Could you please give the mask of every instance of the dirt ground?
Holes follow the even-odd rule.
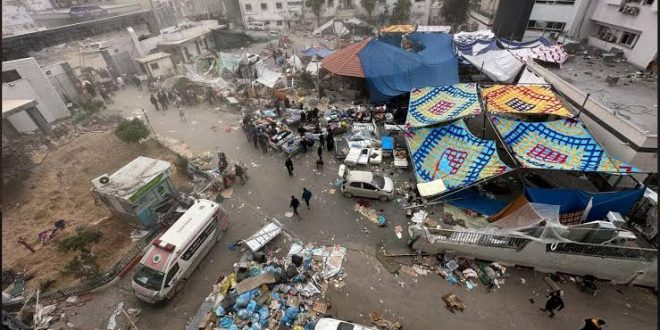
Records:
[[[108,269],[126,253],[134,245],[129,236],[133,228],[132,224],[110,217],[110,213],[104,205],[96,206],[90,192],[92,179],[106,173],[111,174],[140,155],[169,161],[172,165],[173,181],[178,188],[185,188],[190,183],[184,173],[178,173],[174,163],[176,156],[152,140],[139,144],[127,144],[118,139],[111,131],[85,133],[49,151],[41,164],[37,165],[28,179],[3,189],[2,203],[4,210],[2,220],[2,269],[34,274],[34,278],[26,283],[26,289],[38,288],[40,282],[50,279],[55,281],[51,288],[62,288],[77,283],[74,278],[60,273],[67,262],[73,258],[74,252],[62,253],[57,250],[57,243],[62,239],[73,234],[79,225],[88,225],[99,230],[103,235],[101,241],[92,247],[92,252],[98,256],[97,260],[101,270]],[[53,227],[54,222],[63,218],[66,222],[66,228],[43,246],[39,241],[38,234]],[[17,243],[18,237],[24,237],[37,252],[32,253],[25,247]]]

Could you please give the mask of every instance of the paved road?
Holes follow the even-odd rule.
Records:
[[[111,288],[95,294],[93,301],[67,313],[76,327],[87,329],[105,329],[110,315],[120,301],[125,301],[125,308],[141,307],[140,329],[183,329],[210,290],[219,274],[231,272],[233,263],[239,259],[240,253],[227,250],[230,243],[248,236],[261,226],[266,216],[281,219],[289,233],[307,242],[336,243],[349,248],[344,267],[348,276],[342,289],[331,288],[327,294],[332,305],[331,313],[337,317],[367,324],[369,312],[379,311],[388,319],[399,321],[408,329],[564,329],[578,329],[585,318],[594,316],[608,320],[608,329],[655,329],[657,303],[653,294],[646,289],[620,287],[604,284],[598,297],[586,295],[569,283],[563,285],[567,307],[551,320],[538,311],[544,301],[543,296],[547,288],[542,275],[526,269],[514,269],[514,276],[506,281],[501,290],[488,294],[481,285],[469,292],[464,288],[453,287],[436,275],[414,277],[404,274],[398,276],[390,275],[374,257],[375,246],[383,240],[389,248],[405,248],[405,242],[396,238],[392,227],[399,224],[406,228],[407,222],[397,201],[385,203],[374,200],[374,207],[384,209],[390,223],[388,227],[380,228],[362,218],[352,210],[354,201],[330,192],[338,164],[327,157],[324,171],[316,171],[314,167],[315,152],[294,159],[295,177],[288,177],[281,154],[263,154],[248,143],[238,125],[240,114],[205,106],[187,110],[188,123],[181,123],[175,111],[155,112],[149,103],[147,94],[128,89],[117,94],[115,107],[128,116],[143,107],[156,131],[161,135],[182,140],[196,152],[213,151],[218,147],[225,151],[230,162],[241,160],[250,165],[247,185],[235,188],[232,198],[222,202],[229,212],[233,223],[226,235],[214,248],[188,282],[185,290],[166,306],[156,307],[143,304],[130,293],[130,276]],[[302,220],[284,217],[291,195],[300,196],[303,186],[311,189],[314,194],[311,210],[301,209]],[[450,292],[456,293],[467,305],[464,313],[453,314],[446,310],[440,296]],[[272,247],[287,251],[290,244],[283,235],[273,242]],[[398,182],[408,174],[393,173]]]

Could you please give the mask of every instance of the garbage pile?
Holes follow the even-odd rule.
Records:
[[[187,329],[228,329],[232,330],[245,329],[255,330],[262,329],[275,329],[283,325],[294,330],[313,330],[317,321],[326,314],[329,307],[324,298],[327,289],[330,284],[341,286],[346,275],[341,265],[347,249],[340,246],[317,246],[310,244],[293,243],[286,257],[279,258],[270,253],[257,252],[244,254],[240,261],[234,265],[234,272],[225,276],[216,284],[205,301],[211,303],[210,312],[206,313],[196,328]]]

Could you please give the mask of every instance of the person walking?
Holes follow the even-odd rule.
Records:
[[[323,148],[321,142],[319,146],[317,149],[317,153],[320,159],[321,157],[322,159]]]
[[[245,173],[243,167],[238,164],[235,164],[234,167],[236,177],[240,178],[242,186],[243,185],[244,185],[246,181],[245,177]]]
[[[150,101],[154,106],[157,112],[158,110],[159,112],[159,107],[157,98],[156,98],[153,93],[150,98]]]
[[[322,132],[319,136],[320,149],[321,148],[323,148],[325,144],[325,134],[323,133]]]
[[[290,207],[293,208],[293,211],[296,216],[300,219],[301,217],[298,212],[297,210],[300,204],[299,200],[297,199],[293,196],[291,196]]]
[[[326,143],[326,148],[328,151],[332,151],[334,148],[334,136],[332,132],[331,132],[328,127],[328,135]]]
[[[312,196],[312,192],[306,188],[303,188],[302,198],[306,204],[308,211],[310,208],[309,202]]]
[[[140,91],[144,90],[142,88],[141,81],[137,76],[133,76],[132,79],[134,84],[139,91]]]
[[[178,108],[178,112],[180,119],[181,122],[187,122],[187,118],[186,118],[184,110],[182,108],[176,107]]]
[[[563,292],[559,290],[556,290],[549,294],[548,297],[549,299],[546,301],[545,308],[541,308],[542,311],[550,313],[549,317],[551,317],[551,318],[555,316],[554,310],[561,311],[564,307],[564,303],[562,298]]]
[[[164,97],[164,93],[162,91],[158,93],[157,96],[158,101],[163,109],[163,110],[167,110],[168,108],[168,103],[165,96]]]
[[[256,128],[255,128],[253,132],[252,138],[254,145],[255,149],[257,149],[259,148],[258,143],[259,142],[260,130]]]
[[[262,133],[260,136],[260,142],[259,140],[263,153],[266,154],[268,149],[268,144],[266,135]]]
[[[585,319],[585,323],[584,327],[579,330],[602,330],[604,325],[607,323],[601,319],[591,318],[589,319]]]
[[[288,155],[287,158],[285,162],[285,165],[290,176],[293,176],[293,170],[294,170],[292,161],[290,157]]]
[[[324,163],[322,157],[318,157],[320,158],[316,161],[316,168],[317,170],[321,169],[322,171]]]
[[[121,89],[125,89],[125,84],[124,79],[120,76],[118,76],[116,80],[118,85]]]

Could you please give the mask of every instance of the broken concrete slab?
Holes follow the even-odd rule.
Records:
[[[264,284],[272,284],[276,282],[274,274],[269,272],[265,272],[257,276],[248,278],[238,283],[236,289],[238,294],[241,294],[259,287]]]

